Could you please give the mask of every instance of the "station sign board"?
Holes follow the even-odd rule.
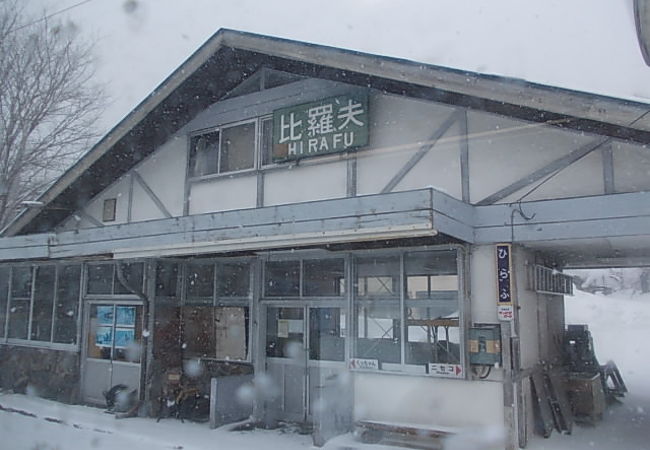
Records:
[[[499,320],[504,321],[512,321],[514,317],[513,297],[512,299],[513,291],[512,260],[512,249],[510,244],[496,244],[497,288],[497,311]]]
[[[273,162],[278,162],[295,160],[327,154],[343,152],[368,144],[368,97],[366,92],[327,98],[318,101],[275,110],[273,114],[273,143],[272,158]]]
[[[460,379],[464,378],[464,375],[462,366],[458,364],[432,363],[428,363],[428,374],[431,376],[447,378],[455,378]]]
[[[349,364],[349,369],[366,370],[379,370],[379,362],[377,359],[373,359],[351,358]]]

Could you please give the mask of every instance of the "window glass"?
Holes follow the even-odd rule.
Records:
[[[304,352],[304,312],[303,308],[284,308],[268,307],[267,312],[266,351],[266,356],[297,359],[302,359],[305,357]]]
[[[16,339],[28,339],[29,316],[31,304],[32,276],[33,271],[31,267],[12,267],[11,292],[11,300],[9,308],[8,337]]]
[[[178,277],[179,265],[176,263],[167,262],[163,261],[159,261],[156,266],[156,297],[174,297],[178,296],[177,288],[178,284]]]
[[[356,260],[356,264],[357,282],[355,286],[357,296],[362,297],[393,297],[399,295],[398,287],[400,278],[399,271],[399,257],[382,257],[360,258]]]
[[[340,308],[311,308],[309,312],[309,358],[312,360],[323,360],[344,361],[345,323],[345,315]]]
[[[12,298],[10,305],[9,322],[8,337],[18,339],[27,339],[28,337],[29,314],[30,308],[30,299],[16,299]]]
[[[325,259],[323,260],[305,260],[303,264],[304,268],[304,296],[340,296],[344,295],[344,259]]]
[[[220,162],[220,173],[253,168],[255,149],[255,123],[252,122],[222,129],[222,136]]]
[[[394,363],[399,364],[401,360],[400,319],[400,308],[399,301],[395,300],[383,301],[375,300],[371,301],[356,302],[355,309],[357,337],[354,347],[354,357],[365,359],[376,359],[381,363]]]
[[[271,261],[266,263],[264,276],[265,282],[265,295],[270,297],[293,296],[300,296],[300,261]]]
[[[199,136],[195,136],[190,139],[190,174],[194,177],[217,173],[218,165],[219,141],[219,131],[206,133]]]
[[[11,284],[12,299],[19,298],[31,298],[32,284],[32,267],[14,267],[12,271],[12,286]]]
[[[53,319],[54,299],[55,273],[55,266],[37,266],[35,269],[35,283],[33,305],[31,329],[31,335],[29,339],[48,342],[51,341]]]
[[[455,251],[438,251],[436,252],[418,252],[405,254],[406,287],[406,297],[409,299],[431,299],[437,297],[441,293],[458,290],[457,264]]]
[[[460,363],[459,321],[457,312],[451,314],[449,318],[442,318],[435,308],[423,307],[409,307],[407,315],[406,364],[448,363]]]
[[[213,302],[214,290],[214,264],[211,263],[203,264],[194,263],[187,266],[187,303],[205,303],[212,304]]]
[[[81,265],[70,265],[60,267],[58,273],[58,278],[57,297],[55,311],[54,342],[71,344],[76,342],[77,318],[79,305],[80,287]]]
[[[114,349],[113,360],[139,363],[141,358],[141,347],[142,325],[141,306],[123,305],[117,305],[115,308]]]
[[[248,356],[248,344],[249,338],[248,334],[249,324],[249,307],[216,307],[215,312],[216,358],[226,360],[247,360]]]
[[[113,281],[114,285],[113,290],[114,294],[128,294],[141,293],[143,286],[143,280],[144,264],[140,262],[135,263],[118,263],[116,266],[116,271],[120,270],[125,282],[127,286],[124,286],[120,281],[116,273]]]
[[[272,138],[273,123],[272,118],[266,118],[261,121],[261,140],[260,149],[262,156],[262,164],[267,165],[273,163],[272,159],[273,137]]]
[[[0,338],[3,338],[5,335],[5,326],[8,301],[9,275],[10,271],[9,267],[0,267]]]
[[[250,265],[247,261],[242,263],[222,263],[217,266],[217,297],[248,297],[250,289]]]
[[[112,357],[114,333],[114,319],[115,309],[114,305],[91,305],[89,317],[87,345],[87,357],[97,359],[101,359],[110,360]]]
[[[182,307],[182,338],[183,356],[187,358],[202,358],[215,356],[215,339],[216,335],[214,327],[215,322],[214,317],[214,306],[204,306],[193,305]]]
[[[107,263],[109,264],[89,265],[88,266],[87,294],[101,294],[108,295],[112,294],[113,275],[114,265],[113,263]]]
[[[459,311],[457,264],[455,251],[420,252],[406,253],[405,258],[406,299],[405,303],[406,333],[406,349],[405,360],[406,364],[451,363],[460,363]]]

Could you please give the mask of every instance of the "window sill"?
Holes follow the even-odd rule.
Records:
[[[79,352],[79,346],[76,344],[67,344],[47,342],[34,341],[19,339],[7,339],[0,341],[0,345],[36,348],[43,349],[64,351],[75,352]]]

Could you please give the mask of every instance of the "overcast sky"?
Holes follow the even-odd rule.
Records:
[[[223,27],[402,58],[460,69],[519,78],[540,83],[650,103],[650,67],[645,66],[637,41],[631,0],[334,0],[320,1],[298,0],[92,0],[56,17],[65,21],[73,21],[84,39],[95,39],[98,58],[97,79],[105,84],[113,102],[105,116],[103,127],[112,127],[214,33]],[[52,12],[76,4],[82,0],[29,0],[29,7],[38,12],[45,8]]]

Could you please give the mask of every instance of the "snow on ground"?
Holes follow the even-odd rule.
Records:
[[[228,431],[226,427],[211,431],[207,425],[166,419],[158,423],[154,419],[134,418],[119,420],[97,408],[65,405],[34,397],[3,393],[0,397],[0,449],[23,450],[63,450],[82,449],[115,450],[133,449],[142,450],[166,449],[189,450],[215,449],[220,450],[293,450],[313,448],[311,436],[287,430]],[[593,335],[596,352],[601,364],[612,358],[617,364],[630,391],[621,403],[608,408],[604,418],[597,426],[575,426],[571,436],[554,433],[550,439],[534,438],[526,449],[533,450],[590,450],[594,449],[639,450],[650,450],[650,353],[647,348],[650,338],[650,295],[635,295],[629,292],[605,296],[578,292],[576,296],[566,299],[567,323],[587,323]],[[350,434],[329,441],[325,448],[331,450],[392,449],[396,447],[360,444]],[[472,450],[485,447],[475,442],[482,442],[489,436],[478,433],[454,446],[454,450]]]

